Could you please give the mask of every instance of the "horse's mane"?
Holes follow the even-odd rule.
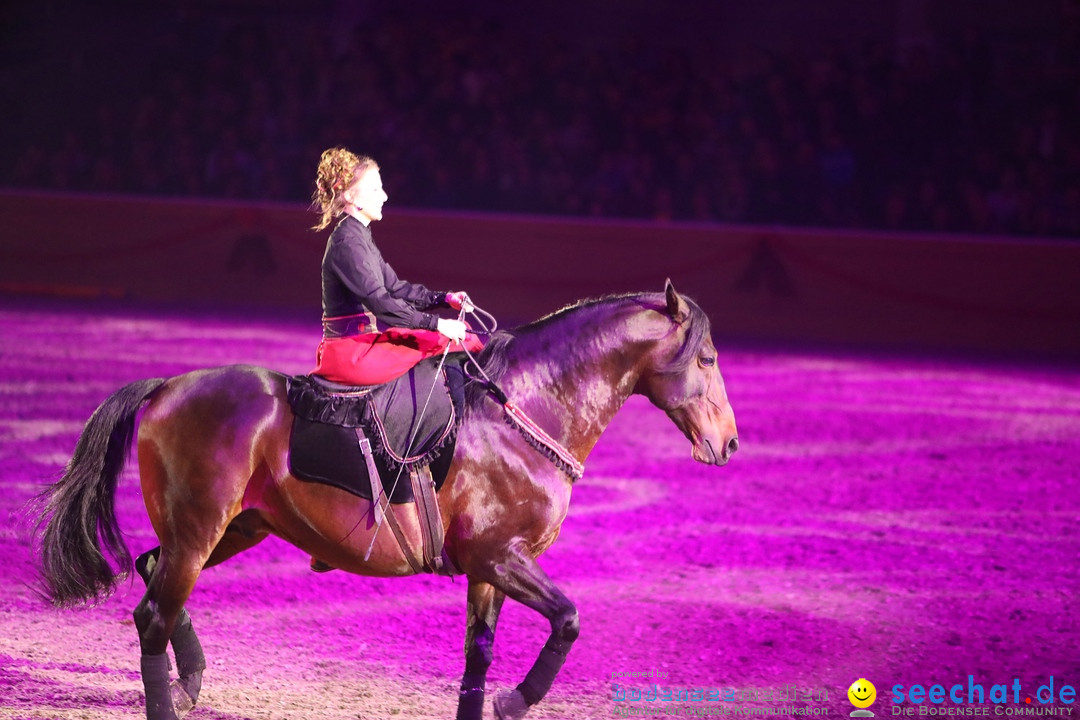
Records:
[[[556,331],[570,317],[584,312],[595,311],[628,302],[640,302],[656,293],[627,293],[580,300],[523,326],[495,332],[477,358],[487,377],[497,384],[510,366],[510,349],[517,344],[546,336],[548,332]],[[690,311],[686,336],[682,345],[665,370],[667,372],[681,372],[695,359],[696,351],[710,332],[710,324],[707,316],[697,303],[684,295]],[[475,394],[483,394],[486,389],[475,384],[470,387],[470,401]],[[662,295],[659,301],[662,306],[664,302]]]

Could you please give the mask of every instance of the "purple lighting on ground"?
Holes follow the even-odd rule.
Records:
[[[859,677],[876,684],[876,716],[889,714],[892,686],[983,686],[1021,684],[1020,705],[1053,675],[1056,690],[1080,683],[1075,606],[1080,498],[1075,490],[1080,444],[1080,370],[974,362],[724,348],[721,341],[719,363],[740,428],[740,451],[724,469],[693,463],[689,444],[658,409],[635,397],[624,407],[586,464],[560,538],[540,562],[581,612],[582,634],[548,697],[529,714],[538,719],[612,716],[612,686],[732,688],[750,705],[769,706],[782,691],[846,717],[852,709],[846,690]],[[291,374],[308,371],[319,329],[293,323],[81,309],[25,302],[0,308],[0,510],[0,560],[9,580],[0,587],[0,717],[143,718],[137,634],[130,617],[142,589],[138,579],[90,611],[53,611],[33,594],[29,546],[19,516],[26,501],[60,473],[82,425],[100,400],[127,381],[227,363],[252,362]],[[255,718],[451,718],[462,668],[466,583],[442,578],[371,579],[334,572],[315,576],[302,552],[273,537],[224,565],[204,572],[188,604],[209,662],[194,720]],[[543,618],[509,602],[499,623],[488,694],[517,685],[548,634]],[[132,462],[121,483],[116,508],[133,552],[153,547]]]

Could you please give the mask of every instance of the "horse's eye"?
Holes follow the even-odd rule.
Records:
[[[706,368],[714,366],[716,362],[716,357],[699,357],[699,363],[702,367],[706,367]]]

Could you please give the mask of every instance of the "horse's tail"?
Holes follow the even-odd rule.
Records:
[[[131,573],[132,561],[116,520],[114,498],[118,478],[126,462],[134,431],[136,414],[146,398],[164,383],[165,379],[148,379],[132,383],[115,392],[98,407],[83,428],[72,457],[60,479],[39,496],[41,507],[38,523],[40,567],[45,593],[54,605],[64,607],[97,600],[111,593],[119,577]],[[106,553],[119,565],[119,571],[115,573],[106,558]]]

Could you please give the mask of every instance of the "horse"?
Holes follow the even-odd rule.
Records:
[[[134,567],[148,584],[133,614],[142,653],[140,666],[148,720],[179,720],[197,701],[206,662],[185,605],[202,570],[227,560],[273,534],[341,570],[368,576],[407,576],[416,571],[390,533],[376,533],[370,502],[335,487],[297,480],[289,471],[288,453],[293,414],[286,396],[286,376],[265,368],[239,365],[197,370],[169,378],[136,381],[108,396],[87,421],[63,475],[41,495],[36,549],[45,595],[59,608],[106,598]],[[725,465],[738,448],[737,432],[705,311],[666,282],[663,292],[627,294],[578,302],[528,325],[494,334],[476,360],[487,379],[470,386],[449,471],[436,496],[446,537],[444,551],[454,567],[467,578],[467,630],[457,720],[481,720],[497,619],[506,597],[535,610],[551,624],[549,637],[521,684],[491,700],[496,718],[517,720],[546,695],[579,633],[578,610],[541,568],[537,558],[556,541],[569,507],[573,478],[510,424],[490,389],[496,386],[575,461],[583,464],[607,425],[631,394],[642,394],[665,413],[691,442],[693,459],[711,466]],[[137,441],[139,478],[147,512],[160,547],[134,561],[122,538],[114,510],[116,486],[134,437]],[[412,548],[423,541],[417,511],[406,504],[391,508]],[[170,679],[169,644],[176,658],[177,678]]]

